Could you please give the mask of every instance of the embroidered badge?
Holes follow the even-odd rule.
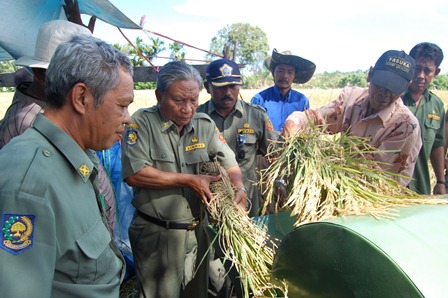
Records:
[[[186,146],[185,151],[189,151],[197,149],[205,148],[205,146],[206,148],[205,143],[196,143],[198,144],[194,144],[192,145]]]
[[[226,141],[222,134],[219,130],[220,129],[216,128],[216,132],[218,133],[218,137],[221,142],[225,144],[226,142]]]
[[[86,164],[82,164],[78,169],[78,171],[83,177],[87,177],[91,172],[91,171]]]
[[[233,68],[226,64],[224,64],[220,69],[221,75],[224,77],[231,76],[232,74],[232,72]]]
[[[432,114],[428,114],[428,118],[430,119],[434,119],[434,120],[438,121],[440,120],[440,116],[436,115],[436,113],[433,109]]]
[[[138,140],[138,131],[134,129],[133,129],[126,131],[126,143],[130,146],[132,146],[136,144]]]
[[[266,129],[269,131],[273,131],[273,126],[272,122],[268,119],[267,118],[266,125]]]
[[[238,131],[238,134],[255,134],[255,133],[254,129],[248,128],[240,128],[236,131]]]
[[[249,128],[250,126],[250,124],[248,123],[246,123],[242,126],[245,128]]]
[[[193,142],[191,143],[195,143],[198,142],[198,137],[197,136],[193,136],[191,141]]]
[[[2,219],[2,227],[1,240],[0,247],[9,252],[16,255],[21,253],[27,249],[32,247],[34,242],[34,227],[35,215],[9,214],[3,214]]]

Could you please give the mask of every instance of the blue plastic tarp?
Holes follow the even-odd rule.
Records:
[[[0,47],[3,51],[0,50],[0,60],[4,60],[12,58],[16,59],[22,56],[33,56],[35,43],[39,27],[41,24],[54,19],[66,19],[63,8],[64,0],[2,0],[0,3],[0,10],[2,13],[0,31]],[[78,0],[80,10],[82,14],[90,15],[94,15],[99,19],[113,26],[129,29],[140,29],[140,27],[131,20],[107,0]]]

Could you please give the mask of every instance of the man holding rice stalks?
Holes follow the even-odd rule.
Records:
[[[135,188],[133,203],[137,210],[129,229],[129,235],[133,253],[140,297],[207,297],[208,285],[208,258],[205,257],[209,246],[204,228],[205,208],[213,197],[210,188],[211,183],[220,180],[220,176],[212,176],[200,174],[202,164],[216,157],[228,174],[236,192],[234,203],[246,208],[246,195],[241,172],[233,153],[211,119],[205,114],[196,112],[199,94],[202,87],[202,79],[198,71],[183,62],[174,61],[164,65],[158,73],[156,94],[158,105],[151,108],[141,109],[134,114],[130,125],[128,125],[123,144],[123,177],[127,183]]]
[[[315,124],[324,125],[329,133],[344,133],[360,137],[365,137],[369,139],[369,143],[379,151],[371,156],[384,171],[398,174],[395,178],[402,185],[407,186],[413,174],[415,164],[422,144],[418,120],[404,104],[400,97],[406,90],[413,77],[416,66],[414,59],[403,51],[389,50],[382,54],[374,66],[370,68],[367,79],[370,84],[368,88],[350,87],[344,88],[338,98],[329,104],[318,109],[292,113],[285,122],[284,131],[285,136],[290,136],[309,125],[309,119],[313,120]]]
[[[199,106],[197,111],[206,113],[210,116],[235,154],[239,165],[243,174],[243,180],[247,191],[249,216],[251,217],[259,215],[260,203],[260,193],[256,169],[256,154],[266,155],[269,144],[278,137],[267,114],[264,109],[257,105],[253,105],[238,98],[240,88],[243,84],[243,82],[238,65],[233,61],[228,59],[219,59],[210,63],[206,71],[206,79],[204,86],[212,99]]]

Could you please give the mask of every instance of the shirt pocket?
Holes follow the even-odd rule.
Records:
[[[151,159],[154,163],[154,167],[160,169],[158,170],[167,171],[172,171],[173,167],[174,162],[175,163],[176,159],[174,153],[175,152],[169,151],[160,150],[155,149],[151,149],[150,151],[150,155]]]
[[[110,272],[113,268],[117,257],[110,247],[111,237],[109,232],[102,221],[103,220],[99,220],[76,241],[76,242],[81,252],[78,263],[79,269],[77,279],[77,283],[89,284],[93,283],[99,279],[105,274]]]
[[[423,140],[426,143],[433,143],[434,140],[437,132],[437,130],[439,130],[441,126],[441,121],[435,120],[430,118],[426,118],[424,123],[425,127],[424,126],[424,131],[422,132]]]

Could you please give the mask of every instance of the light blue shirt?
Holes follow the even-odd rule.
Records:
[[[287,117],[292,113],[296,111],[304,111],[305,109],[309,109],[309,101],[307,97],[303,94],[297,91],[291,89],[285,97],[280,92],[276,85],[266,89],[258,93],[251,99],[251,103],[259,105],[266,109],[268,115],[276,131],[282,131],[284,123]]]

